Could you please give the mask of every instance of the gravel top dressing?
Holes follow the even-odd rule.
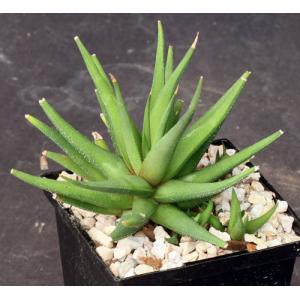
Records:
[[[201,260],[232,253],[239,250],[226,250],[202,241],[196,241],[187,236],[180,236],[177,245],[166,242],[170,237],[169,231],[158,225],[154,226],[150,223],[144,226],[142,230],[133,235],[120,240],[114,244],[109,235],[113,232],[119,220],[118,216],[97,214],[65,204],[61,204],[64,208],[69,208],[74,217],[88,234],[94,243],[96,252],[109,267],[114,276],[122,278],[179,267],[186,263]],[[209,232],[225,241],[233,249],[243,246],[249,251],[254,251],[300,240],[292,229],[294,218],[287,214],[288,203],[279,199],[275,199],[275,194],[267,189],[259,182],[260,172],[255,172],[234,187],[235,191],[240,202],[241,209],[250,220],[257,218],[266,212],[277,203],[276,211],[265,225],[260,228],[255,234],[245,234],[244,242],[232,242],[229,234],[218,230],[207,224]],[[213,197],[214,207],[214,214],[218,216],[223,225],[228,225],[230,214],[230,203],[232,192],[232,187]],[[198,167],[199,169],[215,163],[217,155],[223,155],[223,147],[211,145],[200,161]],[[249,168],[246,164],[242,164],[234,169],[227,177],[236,175]],[[61,176],[82,180],[78,175],[62,172],[57,180],[64,180]],[[226,154],[231,156],[235,153],[235,149],[227,149]],[[58,199],[54,193],[54,198]]]

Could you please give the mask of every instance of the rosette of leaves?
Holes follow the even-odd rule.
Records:
[[[112,214],[121,216],[120,222],[111,235],[114,241],[134,233],[151,220],[180,235],[187,235],[197,240],[203,240],[222,247],[226,246],[224,241],[213,235],[186,213],[188,209],[198,207],[209,197],[217,194],[241,181],[254,172],[256,168],[251,168],[231,178],[223,179],[233,168],[250,159],[254,154],[263,149],[278,138],[283,132],[278,131],[237,153],[219,160],[216,164],[197,170],[197,165],[237,100],[245,85],[250,72],[246,71],[236,80],[212,107],[192,124],[192,119],[201,98],[203,78],[198,79],[193,96],[186,110],[182,114],[183,102],[177,98],[177,94],[179,81],[191,60],[197,44],[198,34],[178,64],[174,66],[173,49],[170,45],[166,52],[162,23],[158,22],[157,48],[152,85],[145,107],[142,129],[137,127],[128,111],[118,82],[113,75],[108,76],[96,55],[90,53],[77,36],[75,40],[95,87],[95,92],[101,111],[101,118],[106,125],[112,140],[113,149],[109,149],[106,144],[91,141],[66,121],[47,100],[43,99],[38,102],[51,123],[50,127],[32,115],[26,115],[26,120],[55,143],[65,154],[46,152],[47,156],[65,168],[81,176],[83,181],[68,180],[63,182],[35,176],[13,169],[11,173],[20,179],[34,186],[57,194],[62,201],[81,208],[104,214]]]

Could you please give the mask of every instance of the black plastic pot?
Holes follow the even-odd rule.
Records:
[[[68,210],[62,208],[57,202],[52,199],[52,194],[45,192],[46,196],[55,208],[59,238],[64,280],[65,285],[288,285],[290,284],[296,257],[300,254],[300,242],[290,243],[249,253],[245,251],[238,252],[214,258],[189,263],[179,268],[140,275],[122,279],[115,278],[108,268],[97,254],[93,243],[87,234],[83,231],[78,223],[73,218]],[[289,206],[288,213],[295,218],[294,229],[297,234],[300,234],[300,220]],[[283,199],[262,175],[260,181],[266,188],[275,193],[277,199]],[[230,141],[226,139],[214,141],[215,146],[222,143],[228,148],[235,148]],[[60,172],[43,174],[43,176],[50,178],[56,178]]]

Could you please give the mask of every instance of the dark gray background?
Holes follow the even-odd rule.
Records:
[[[180,58],[193,39],[196,32],[201,32],[198,49],[180,87],[183,99],[189,100],[199,74],[205,77],[203,101],[200,113],[217,100],[227,87],[246,70],[254,71],[245,90],[218,136],[230,138],[239,148],[248,145],[278,129],[282,129],[287,132],[281,139],[257,157],[256,161],[265,175],[292,205],[296,212],[300,213],[299,191],[300,173],[299,155],[300,127],[299,85],[300,37],[299,33],[300,15],[224,15],[220,14],[202,15],[60,15],[0,15],[0,130],[0,165],[1,185],[0,214],[0,285],[59,285],[63,284],[54,214],[52,208],[40,191],[22,183],[7,174],[11,167],[39,174],[39,155],[43,149],[55,149],[51,143],[25,122],[24,114],[29,113],[44,119],[37,101],[42,97],[47,97],[63,115],[88,136],[93,129],[107,136],[98,117],[98,108],[92,85],[73,41],[73,35],[79,35],[92,52],[97,52],[107,70],[115,74],[119,80],[130,109],[135,119],[140,122],[151,79],[155,48],[156,20],[161,19],[165,27],[167,41],[174,46],[176,61]],[[300,285],[300,266],[299,261],[294,273],[293,284]],[[51,169],[57,169],[55,165],[51,163]],[[46,225],[41,228],[42,221]]]

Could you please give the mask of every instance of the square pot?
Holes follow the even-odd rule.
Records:
[[[70,213],[67,209],[63,209],[56,201],[52,199],[52,194],[45,191],[45,194],[55,209],[60,246],[61,258],[64,280],[65,285],[290,285],[291,279],[296,258],[300,253],[300,243],[299,241],[252,252],[243,251],[203,260],[188,263],[181,267],[168,270],[138,275],[122,279],[116,278],[95,251],[94,245],[88,235],[81,227],[79,223],[72,218]],[[287,213],[295,218],[293,230],[299,235],[300,233],[300,220],[289,206]],[[276,194],[276,199],[283,199],[273,187],[268,182],[261,174],[260,182],[269,190]],[[226,148],[237,149],[228,139],[221,139],[213,142],[214,146],[224,144]],[[44,177],[56,179],[61,171],[43,174]],[[247,165],[252,166],[251,162]]]

